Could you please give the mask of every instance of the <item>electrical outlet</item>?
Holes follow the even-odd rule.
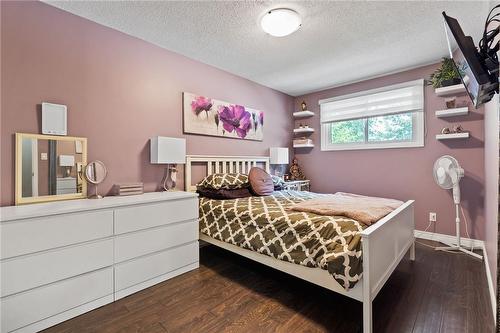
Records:
[[[429,215],[429,221],[432,222],[436,222],[437,220],[437,214],[434,212],[430,212]]]

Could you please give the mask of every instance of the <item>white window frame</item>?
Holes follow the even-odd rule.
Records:
[[[366,131],[369,126],[365,126],[365,141],[358,143],[335,144],[331,142],[331,133],[330,129],[332,122],[321,123],[320,129],[321,133],[321,151],[355,150],[376,149],[399,148],[405,148],[424,147],[425,135],[425,116],[424,109],[425,105],[424,86],[424,80],[420,79],[399,84],[368,90],[346,95],[320,100],[319,105],[335,101],[363,96],[417,85],[422,87],[422,110],[411,110],[393,113],[392,114],[396,114],[413,113],[413,126],[414,140],[408,141],[369,142]],[[364,119],[366,122],[368,118],[378,117],[375,115],[368,115],[365,117],[356,117],[339,120],[340,121],[359,119]],[[382,114],[381,116],[386,115],[390,114]]]

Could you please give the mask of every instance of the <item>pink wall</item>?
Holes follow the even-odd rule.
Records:
[[[441,119],[435,118],[434,111],[445,108],[444,99],[436,96],[430,86],[425,88],[425,105],[427,132],[424,148],[345,151],[320,151],[319,111],[318,100],[427,77],[435,69],[436,65],[424,67],[298,97],[294,100],[297,111],[301,102],[305,100],[310,110],[315,112],[315,116],[307,120],[295,121],[306,123],[318,130],[312,136],[316,146],[310,151],[296,150],[295,154],[311,182],[313,191],[322,192],[330,192],[343,191],[363,194],[396,198],[403,200],[416,199],[416,228],[422,230],[428,225],[428,215],[430,211],[437,212],[438,222],[429,231],[453,235],[455,228],[453,203],[450,191],[443,190],[434,183],[432,171],[434,161],[441,155],[448,154],[455,156],[466,171],[466,176],[461,183],[463,204],[469,223],[471,237],[483,239],[485,234],[483,201],[484,189],[483,109],[475,110],[467,116]],[[472,138],[465,141],[441,142],[435,140],[435,134],[440,133],[442,127],[452,126],[454,123],[461,123],[465,129],[471,131]],[[465,96],[460,99],[466,101]]]
[[[68,135],[88,137],[89,160],[101,159],[109,169],[108,177],[101,187],[102,191],[108,191],[113,183],[143,181],[147,191],[153,191],[163,176],[163,167],[149,164],[149,138],[156,135],[183,137],[187,138],[187,153],[193,154],[266,155],[270,146],[290,146],[291,114],[294,100],[289,96],[150,44],[39,2],[1,2],[1,64],[2,68],[1,85],[1,205],[14,204],[14,132],[40,133],[37,105],[43,101],[66,104],[68,108]],[[182,134],[182,94],[183,90],[249,106],[265,112],[265,137],[263,142],[248,141]]]

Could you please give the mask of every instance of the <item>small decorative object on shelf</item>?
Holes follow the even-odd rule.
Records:
[[[463,133],[465,132],[461,124],[458,124],[453,126],[453,129],[446,127],[441,130],[441,134],[454,134]]]
[[[441,67],[437,69],[434,73],[432,73],[430,77],[429,82],[434,88],[438,88],[450,86],[457,85],[461,83],[460,74],[460,69],[457,69],[453,60],[449,58],[443,58],[442,60]]]
[[[453,128],[453,133],[460,133],[464,132],[464,131],[463,127],[459,124],[457,126],[456,124]]]
[[[313,144],[312,139],[306,138],[308,137],[299,137],[301,138],[294,139],[293,142],[294,145],[304,145]]]
[[[301,137],[293,140],[293,147],[296,148],[310,148],[314,147],[313,140],[305,137]]]
[[[450,109],[455,108],[456,104],[456,96],[452,96],[454,97],[450,97],[445,99],[446,107],[448,109]]]
[[[305,178],[306,178],[301,169],[296,158],[294,158],[291,166],[290,167],[290,180],[305,180]]]
[[[308,180],[294,180],[290,181],[285,181],[284,183],[283,190],[302,191],[310,191],[310,181]]]
[[[143,183],[141,182],[139,183],[132,183],[114,184],[113,187],[113,191],[116,196],[138,195],[144,193]]]
[[[305,101],[302,101],[301,106],[301,111],[306,111],[307,109],[307,105]]]

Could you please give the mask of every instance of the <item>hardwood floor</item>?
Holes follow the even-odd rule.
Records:
[[[162,283],[48,329],[44,333],[122,332],[126,333],[139,332],[304,332],[362,332],[362,305],[358,302],[212,246],[201,248],[201,264],[199,269]],[[484,263],[463,255],[435,252],[430,248],[417,244],[416,260],[413,264],[405,257],[374,301],[374,332],[457,332],[486,333],[494,331],[492,313],[485,274]]]

